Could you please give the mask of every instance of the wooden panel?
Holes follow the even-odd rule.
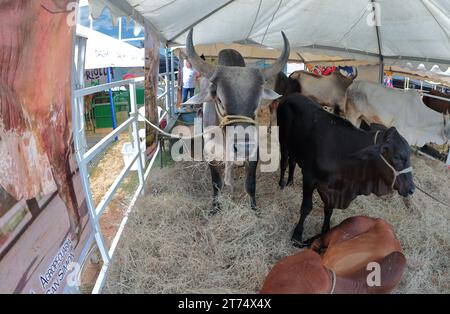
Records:
[[[70,0],[55,1],[51,0],[0,0],[0,184],[14,199],[32,199],[41,193],[48,194],[57,189],[68,210],[72,231],[78,231],[80,221],[70,168],[71,110],[71,79],[73,27],[71,18],[72,14],[67,8]]]

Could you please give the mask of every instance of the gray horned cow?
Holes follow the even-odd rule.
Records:
[[[186,50],[187,57],[195,69],[210,81],[208,90],[193,97],[186,103],[203,103],[203,124],[204,130],[213,127],[221,126],[224,137],[228,137],[226,133],[230,126],[241,127],[247,130],[250,126],[254,125],[256,111],[261,105],[262,100],[273,100],[281,97],[277,93],[264,87],[266,81],[282,70],[288,59],[290,52],[290,44],[283,31],[284,47],[283,52],[277,61],[268,68],[261,69],[246,67],[243,57],[237,51],[229,49],[222,50],[219,55],[219,66],[211,65],[200,58],[196,52],[193,43],[193,32],[192,28],[187,37]],[[245,189],[251,200],[251,208],[256,210],[256,170],[258,162],[257,158],[248,158],[248,154],[251,149],[250,146],[257,142],[256,132],[250,133],[246,138],[227,140],[228,145],[223,145],[226,149],[233,150],[237,154],[244,152],[246,177],[245,184]],[[213,212],[220,209],[218,195],[224,184],[220,170],[221,158],[209,160],[213,186]],[[226,160],[225,183],[230,184],[229,179],[234,162]]]

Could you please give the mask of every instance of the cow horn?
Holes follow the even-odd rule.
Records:
[[[199,72],[204,76],[209,79],[213,76],[216,70],[216,66],[210,64],[200,58],[195,50],[193,43],[193,29],[192,27],[187,37],[186,46],[186,53],[188,58],[194,69],[195,69]]]
[[[283,37],[284,43],[284,48],[282,53],[278,60],[273,64],[267,68],[263,69],[262,71],[266,80],[267,80],[273,77],[283,70],[283,69],[287,62],[290,55],[290,45],[288,40],[284,32],[281,32]]]

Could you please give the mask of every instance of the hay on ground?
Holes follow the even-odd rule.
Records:
[[[291,233],[298,219],[302,195],[300,170],[296,172],[295,185],[281,192],[277,186],[278,173],[257,173],[257,200],[261,215],[257,216],[249,209],[248,200],[243,189],[243,169],[236,170],[237,184],[233,196],[226,187],[221,196],[223,211],[211,217],[208,213],[211,202],[211,183],[208,167],[203,164],[178,163],[174,167],[156,171],[151,177],[146,196],[139,201],[130,217],[129,221],[112,263],[105,289],[106,293],[254,293],[258,292],[268,272],[279,259],[299,251],[290,244]],[[401,243],[407,260],[407,267],[396,293],[450,293],[450,209],[434,201],[418,190],[413,197],[408,208],[397,193],[379,198],[375,196],[358,197],[347,210],[335,210],[331,225],[336,225],[348,217],[362,215],[382,218],[392,224]],[[450,205],[450,174],[442,163],[412,156],[415,183]],[[322,203],[316,192],[314,196],[314,209],[305,224],[305,238],[319,233],[323,217]]]

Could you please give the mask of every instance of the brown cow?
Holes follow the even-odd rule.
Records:
[[[399,243],[390,225],[381,219],[360,216],[347,219],[314,242],[311,250],[307,249],[295,255],[284,258],[275,265],[267,277],[260,292],[264,294],[338,293],[390,293],[398,284],[405,269],[406,261]],[[371,263],[379,266],[379,284],[376,279],[376,270]]]
[[[436,90],[431,90],[429,94],[429,95],[436,96],[448,99],[449,101],[447,101],[435,98],[424,96],[422,100],[425,105],[431,109],[439,113],[446,114],[450,114],[450,99],[450,95],[440,92]]]

